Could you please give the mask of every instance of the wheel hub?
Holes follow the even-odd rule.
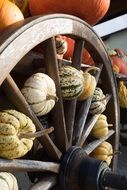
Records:
[[[61,165],[59,178],[60,188],[62,190],[102,190],[106,188],[104,187],[109,187],[121,190],[126,190],[127,186],[127,178],[126,176],[122,176],[112,173],[111,170],[106,163],[106,162],[95,159],[88,156],[83,149],[84,148],[76,147],[71,147],[65,154],[62,158],[61,161]]]

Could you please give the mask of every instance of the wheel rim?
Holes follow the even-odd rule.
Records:
[[[22,97],[20,95],[18,102],[14,101],[13,95],[11,96],[10,94],[16,91],[17,87],[15,83],[9,74],[20,60],[33,48],[39,44],[45,45],[45,54],[47,74],[53,79],[58,87],[57,92],[59,97],[59,101],[52,114],[56,118],[59,109],[59,122],[53,121],[55,127],[56,143],[53,143],[49,136],[45,138],[46,142],[42,141],[47,153],[51,156],[52,161],[57,160],[58,165],[53,167],[59,167],[59,161],[62,155],[72,146],[72,141],[70,144],[68,137],[68,132],[71,129],[67,127],[67,122],[70,128],[70,124],[72,122],[71,131],[72,129],[71,136],[75,135],[74,130],[74,121],[76,105],[77,100],[71,101],[70,100],[68,113],[72,115],[66,116],[64,114],[64,110],[63,103],[59,83],[58,68],[58,64],[55,53],[54,40],[53,36],[60,35],[68,35],[72,37],[76,42],[74,55],[72,61],[72,66],[73,66],[79,69],[81,64],[77,63],[81,60],[81,50],[85,41],[85,47],[91,54],[95,62],[98,67],[103,66],[101,73],[101,78],[103,86],[106,92],[113,94],[111,100],[106,110],[110,121],[114,127],[114,132],[109,134],[109,136],[100,140],[93,142],[89,145],[85,147],[85,150],[89,155],[91,151],[90,148],[91,144],[95,148],[102,142],[109,138],[113,146],[114,150],[118,151],[119,133],[119,112],[117,96],[115,77],[114,77],[109,58],[106,51],[105,47],[102,41],[88,24],[81,20],[75,17],[69,15],[59,14],[54,14],[41,17],[33,17],[28,19],[23,22],[19,22],[6,32],[4,34],[1,41],[0,52],[1,53],[0,58],[0,69],[2,73],[0,77],[0,83],[4,91],[11,88],[9,95],[14,105],[21,111],[29,116],[35,122],[38,127],[41,127],[37,117],[29,110],[28,106]],[[39,187],[41,186],[45,189],[51,189],[56,183],[56,176],[53,175],[46,178],[50,182],[45,185],[45,182],[40,182]],[[79,133],[86,134],[86,139],[92,129],[89,125],[84,131],[84,127],[79,129]],[[115,155],[113,159],[112,165],[112,169],[115,170],[117,165],[117,155]],[[12,166],[5,163],[5,168],[10,171]],[[79,125],[79,116],[75,119],[76,125]],[[78,114],[84,115],[86,112],[84,111]],[[85,121],[80,121],[82,122],[82,126],[85,125]],[[24,105],[21,109],[21,101]],[[88,111],[87,109],[88,105],[85,105],[88,115]],[[89,100],[85,104],[90,104]],[[53,64],[50,64],[52,59]],[[19,93],[15,96],[19,96],[20,91]],[[36,186],[34,186],[33,189],[38,187]],[[107,82],[104,81],[106,77]],[[100,73],[96,76],[99,77]],[[70,120],[70,116],[73,118]],[[77,141],[75,145],[78,145]],[[5,65],[7,65],[6,70]],[[1,159],[1,164],[3,161]],[[17,54],[16,52],[20,52]],[[25,166],[24,169],[25,172]]]

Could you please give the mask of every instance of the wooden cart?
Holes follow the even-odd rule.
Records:
[[[43,69],[43,63],[41,64],[42,59],[31,57],[31,51],[39,44],[44,48],[44,56],[46,73],[54,80],[57,90],[57,95],[59,99],[55,106],[51,112],[52,123],[51,124],[54,128],[55,140],[49,135],[41,136],[35,144],[33,149],[25,158],[9,161],[5,159],[0,159],[0,171],[27,171],[34,184],[30,189],[32,190],[39,189],[45,190],[52,189],[72,190],[89,189],[102,189],[106,186],[114,188],[118,186],[111,184],[112,175],[107,172],[105,176],[104,173],[105,169],[109,171],[108,167],[103,161],[94,160],[89,157],[90,153],[104,141],[108,141],[112,144],[114,151],[119,151],[119,108],[118,104],[115,78],[112,69],[109,58],[104,45],[102,41],[90,26],[85,22],[73,16],[61,14],[53,14],[40,17],[30,17],[10,27],[1,35],[0,40],[0,109],[15,108],[30,117],[36,126],[37,130],[44,129],[43,123],[44,119],[48,123],[48,117],[40,119],[35,115],[26,101],[20,90],[23,83],[26,78],[39,69]],[[66,101],[63,103],[59,81],[58,68],[58,61],[56,57],[56,50],[54,37],[58,35],[66,35],[75,40],[75,46],[71,65],[79,70],[81,66],[81,58],[83,46],[90,52],[96,66],[100,69],[95,72],[96,80],[103,90],[105,94],[110,94],[111,96],[106,107],[105,113],[108,118],[108,122],[114,125],[109,129],[109,134],[105,137],[98,139],[87,140],[94,125],[97,119],[97,115],[92,116],[88,123],[89,110],[92,98],[86,100],[79,104],[76,99],[70,101]],[[112,162],[111,169],[115,173],[117,166],[117,161],[118,155],[114,154]],[[39,158],[39,153],[36,148],[38,143],[43,146]],[[26,65],[23,60],[28,60],[29,57],[30,61]],[[102,182],[100,186],[100,181]]]

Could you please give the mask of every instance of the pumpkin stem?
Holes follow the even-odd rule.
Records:
[[[92,70],[95,70],[100,71],[100,68],[99,68],[95,66],[90,66],[92,67],[88,67],[84,72],[88,72]]]
[[[55,100],[56,103],[58,101],[58,97],[53,95],[47,94],[46,99],[47,100],[51,100],[49,99]]]
[[[40,130],[42,131],[38,131],[34,133],[20,133],[19,136],[20,139],[25,138],[29,139],[30,138],[36,138],[41,136],[46,135],[52,132],[54,129],[53,127],[49,127],[51,128]]]

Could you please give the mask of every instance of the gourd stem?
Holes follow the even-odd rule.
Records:
[[[114,153],[110,154],[107,155],[109,156],[113,156],[118,154],[122,154],[121,153],[120,151],[114,151]]]
[[[99,71],[101,69],[95,66],[90,66],[92,67],[88,67],[84,72],[84,73],[88,72],[92,70],[98,70]]]
[[[100,102],[106,100],[106,102],[107,104],[109,100],[111,96],[112,95],[107,94],[104,96],[105,97],[101,99]]]
[[[46,135],[52,132],[54,129],[53,127],[49,127],[51,128],[40,130],[42,131],[38,131],[34,133],[19,133],[19,135],[18,135],[20,139],[25,138],[29,139],[30,138],[36,138],[41,136]]]
[[[108,124],[108,127],[113,127],[113,124]]]
[[[51,99],[56,101],[57,102],[58,101],[58,97],[53,95],[47,94],[46,99],[47,100],[51,100]]]

